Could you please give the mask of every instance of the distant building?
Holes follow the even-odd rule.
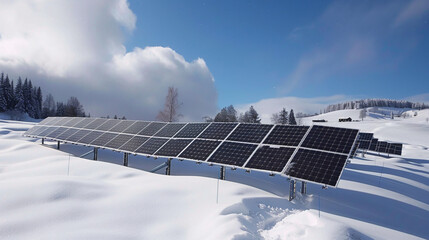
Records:
[[[339,122],[352,122],[352,118],[350,117],[346,118],[339,118]]]
[[[327,122],[327,120],[323,119],[313,119],[312,122]]]

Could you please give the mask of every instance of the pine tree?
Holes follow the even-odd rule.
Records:
[[[293,109],[290,110],[289,119],[289,125],[297,125],[297,122],[296,122],[294,114]]]
[[[241,121],[239,122],[254,123],[260,123],[261,121],[260,117],[259,119],[259,115],[256,111],[253,106],[251,106],[248,111],[247,111],[243,114],[241,114],[239,120]]]
[[[237,122],[237,112],[233,106],[234,105],[230,105],[230,106],[222,108],[220,112],[215,116],[214,121],[215,122]]]
[[[15,99],[16,103],[14,107],[14,109],[21,113],[27,112],[26,111],[25,102],[24,97],[23,86],[21,78],[19,77],[16,85],[15,92]]]
[[[279,113],[279,120],[278,124],[282,124],[283,125],[288,124],[289,120],[288,113],[284,107]]]
[[[6,76],[3,83],[3,87],[4,97],[6,102],[7,108],[7,110],[13,110],[14,106],[15,106],[14,101],[14,96],[13,89],[10,82],[8,75],[6,75]]]

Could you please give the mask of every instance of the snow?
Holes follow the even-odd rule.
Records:
[[[219,167],[185,161],[172,160],[172,176],[163,176],[163,169],[154,174],[147,171],[162,163],[163,159],[155,159],[138,156],[130,156],[129,167],[121,166],[122,154],[106,150],[99,150],[99,162],[77,157],[91,149],[85,147],[62,143],[61,150],[55,149],[55,141],[42,145],[40,140],[22,137],[22,133],[36,123],[5,120],[0,120],[0,239],[429,239],[429,195],[429,124],[425,121],[429,114],[428,110],[417,111],[416,117],[390,119],[371,114],[362,121],[343,123],[338,122],[339,117],[351,117],[358,120],[359,110],[342,110],[304,119],[305,123],[312,124],[312,118],[329,120],[324,125],[356,128],[374,133],[380,139],[404,143],[403,156],[391,158],[370,154],[354,159],[347,165],[340,182],[338,188],[321,189],[320,185],[308,184],[307,195],[297,194],[297,198],[290,203],[287,199],[290,184],[286,178],[253,171],[249,174],[242,170],[226,170],[226,181],[218,181]]]

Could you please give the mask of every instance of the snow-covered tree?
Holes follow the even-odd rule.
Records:
[[[296,122],[293,109],[291,109],[289,115],[289,125],[297,125],[297,122]]]
[[[249,110],[245,112],[246,113],[240,115],[239,121],[241,122],[250,123],[260,123],[261,121],[260,117],[259,119],[259,114],[257,112],[254,108],[253,106],[250,106]]]
[[[43,103],[42,112],[42,118],[45,118],[51,116],[55,116],[56,114],[56,107],[54,99],[51,93],[47,94]]]
[[[25,101],[24,99],[23,86],[21,78],[18,78],[18,80],[15,89],[15,98],[16,104],[14,107],[14,109],[18,111],[19,113],[23,113],[26,112]]]
[[[65,116],[65,107],[63,102],[57,102],[56,107],[56,114],[54,115],[59,116]]]
[[[285,125],[289,123],[289,118],[288,113],[284,107],[280,112],[272,114],[271,121],[275,124],[281,124]]]
[[[234,105],[230,105],[230,106],[222,108],[220,112],[215,116],[214,121],[215,122],[236,122],[238,121],[237,116],[237,112],[233,106]]]
[[[361,109],[359,113],[359,119],[360,117],[363,122],[364,119],[367,115],[366,109]]]
[[[174,87],[170,86],[168,89],[168,92],[165,100],[164,109],[158,113],[157,118],[158,120],[168,122],[173,122],[178,121],[181,116],[181,115],[178,111],[181,105],[179,102],[178,97],[178,89]]]

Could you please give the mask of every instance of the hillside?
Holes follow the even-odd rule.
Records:
[[[100,149],[98,162],[77,157],[91,149],[69,144],[63,144],[60,151],[56,150],[54,141],[42,146],[40,140],[21,137],[22,133],[35,123],[0,120],[0,193],[0,239],[320,239],[428,239],[429,197],[429,126],[424,116],[429,114],[428,110],[419,111],[416,117],[390,119],[386,117],[369,116],[360,122],[338,123],[338,117],[355,117],[359,115],[358,110],[344,110],[316,116],[327,120],[326,125],[355,128],[373,132],[377,138],[405,143],[402,157],[390,158],[370,154],[354,159],[347,166],[338,187],[322,190],[319,185],[308,184],[308,195],[299,194],[292,203],[287,200],[289,184],[286,178],[253,171],[249,174],[242,170],[227,170],[226,181],[218,181],[219,168],[190,162],[173,160],[172,176],[165,176],[161,170],[156,174],[146,172],[164,161],[130,155],[130,167],[121,166],[122,154]],[[305,123],[311,123],[312,118],[305,118]]]

